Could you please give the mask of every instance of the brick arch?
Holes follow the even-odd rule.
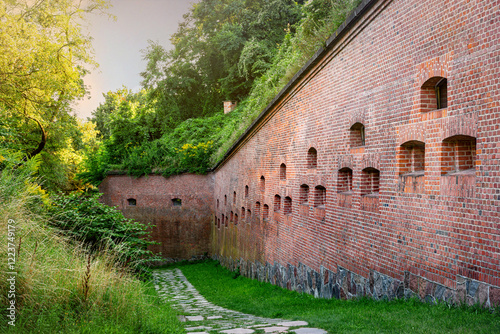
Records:
[[[317,178],[315,183],[314,186],[321,186],[325,188],[327,188],[327,182],[322,178]]]
[[[344,155],[338,157],[338,165],[336,169],[337,170],[339,170],[346,167],[349,168],[354,171],[355,166],[354,159],[352,155]]]
[[[417,78],[415,82],[415,87],[421,88],[427,81],[433,77],[441,77],[448,78],[450,70],[449,71],[450,64],[453,58],[453,53],[451,52],[428,60],[417,65]]]
[[[319,147],[319,143],[317,139],[315,138],[311,139],[308,139],[304,148],[305,153],[306,152],[312,147],[314,147],[319,153],[320,148]]]
[[[398,147],[409,141],[418,141],[426,143],[425,127],[421,124],[412,124],[405,126],[401,126],[398,130],[397,145]]]
[[[454,117],[448,117],[441,120],[440,133],[441,131],[439,140],[442,141],[450,137],[461,135],[477,138],[477,114],[468,114],[466,115],[461,115]]]
[[[368,168],[374,168],[378,170],[380,170],[380,160],[378,155],[370,154],[365,154],[362,159],[360,163],[359,169],[362,170]]]
[[[452,52],[433,58],[432,58],[417,65],[415,69],[415,77],[413,90],[414,92],[414,100],[413,105],[414,111],[429,111],[428,108],[422,108],[421,101],[422,88],[431,78],[436,77],[446,78],[449,79],[450,75],[450,65],[453,58],[453,52]]]
[[[355,111],[350,114],[348,120],[348,125],[350,129],[354,124],[358,123],[363,124],[366,128],[367,122],[367,121],[364,110],[357,110],[359,111]]]
[[[278,156],[278,162],[277,160],[278,165],[284,164],[288,166],[289,162],[288,163],[287,155],[285,154]]]

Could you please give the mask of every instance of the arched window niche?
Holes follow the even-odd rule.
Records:
[[[352,194],[353,188],[353,173],[352,169],[348,167],[343,167],[345,168],[341,168],[338,172],[337,183],[337,191],[338,193],[342,193],[348,195]]]
[[[279,176],[280,181],[285,181],[286,179],[286,165],[283,163],[280,165]]]
[[[439,76],[428,78],[421,87],[420,94],[420,112],[427,112],[435,110],[447,108],[448,106],[448,102],[447,79]]]
[[[261,206],[261,204],[258,200],[255,204],[255,214],[258,218],[260,216]]]
[[[308,150],[307,157],[307,168],[309,169],[313,169],[317,168],[317,150],[313,147],[312,147]]]
[[[266,204],[263,205],[263,210],[262,214],[263,220],[267,220],[269,217],[269,206]]]
[[[365,145],[365,127],[362,123],[358,122],[357,122],[351,126],[350,131],[350,147],[353,148],[361,147]]]
[[[281,208],[281,198],[277,193],[274,198],[274,212],[280,212]]]
[[[425,143],[416,140],[406,142],[397,148],[397,165],[399,177],[398,191],[403,193],[425,193]]]
[[[314,169],[318,167],[318,151],[313,147],[311,147],[307,153],[307,169]]]
[[[285,196],[283,208],[284,215],[291,215],[292,213],[292,200],[291,198],[287,196],[286,198]]]
[[[441,156],[441,175],[452,174],[475,174],[476,152],[476,138],[465,135],[456,135],[444,139],[442,143]]]
[[[369,167],[362,170],[360,190],[361,196],[378,196],[379,192],[379,188],[380,172],[379,170],[372,167]]]
[[[398,158],[398,169],[400,175],[412,174],[415,176],[424,175],[425,169],[425,143],[415,140],[406,142],[399,147]]]
[[[373,212],[379,212],[379,189],[380,171],[377,169],[372,167],[368,167],[363,169],[361,173],[360,188],[361,200],[360,202],[361,210]]]
[[[314,207],[324,207],[326,203],[326,188],[322,186],[319,185],[315,187],[314,202]]]

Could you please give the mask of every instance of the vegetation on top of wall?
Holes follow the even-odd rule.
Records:
[[[125,88],[105,95],[106,101],[97,108],[91,120],[101,134],[101,146],[88,152],[80,178],[97,185],[110,170],[126,170],[129,174],[137,176],[153,173],[160,173],[166,176],[184,172],[205,173],[221,159],[227,151],[293,76],[338,27],[361,0],[311,0],[304,3],[285,0],[255,1],[248,3],[244,0],[223,1],[219,0],[204,0],[194,6],[179,26],[178,32],[171,37],[175,49],[168,52],[153,42],[145,52],[144,58],[149,62],[143,74],[143,90],[135,94]],[[239,100],[236,110],[226,115],[222,113],[222,100]]]

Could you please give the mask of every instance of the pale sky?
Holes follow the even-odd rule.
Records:
[[[142,59],[141,50],[147,48],[149,40],[157,41],[166,48],[171,48],[170,37],[177,29],[178,25],[182,20],[183,14],[187,13],[196,0],[108,0],[114,6],[109,10],[116,18],[116,22],[104,16],[93,15],[89,19],[89,31],[94,40],[93,45],[95,53],[95,60],[101,65],[84,78],[85,84],[90,87],[90,95],[76,104],[74,108],[78,116],[83,119],[91,116],[91,112],[96,109],[100,102],[104,101],[102,94],[110,91],[114,91],[124,86],[136,91],[140,88],[141,77],[139,73],[145,69],[146,64]]]

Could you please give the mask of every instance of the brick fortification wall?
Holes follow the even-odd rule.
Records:
[[[187,259],[209,252],[209,243],[211,212],[211,207],[213,200],[213,175],[199,175],[186,174],[167,178],[157,175],[152,175],[145,177],[135,178],[124,175],[109,175],[102,183],[99,188],[104,194],[101,199],[105,204],[118,207],[126,217],[135,219],[141,222],[155,224],[151,235],[153,240],[160,242],[162,244],[150,246],[150,250],[156,253],[161,253],[164,258]]]
[[[329,298],[367,295],[376,298],[418,295],[423,299],[476,302],[491,306],[500,304],[500,83],[500,19],[498,1],[484,0],[429,1],[417,0],[363,1],[350,21],[327,44],[266,109],[215,169],[214,214],[211,233],[213,254],[229,267],[239,267],[242,274],[289,288]]]

